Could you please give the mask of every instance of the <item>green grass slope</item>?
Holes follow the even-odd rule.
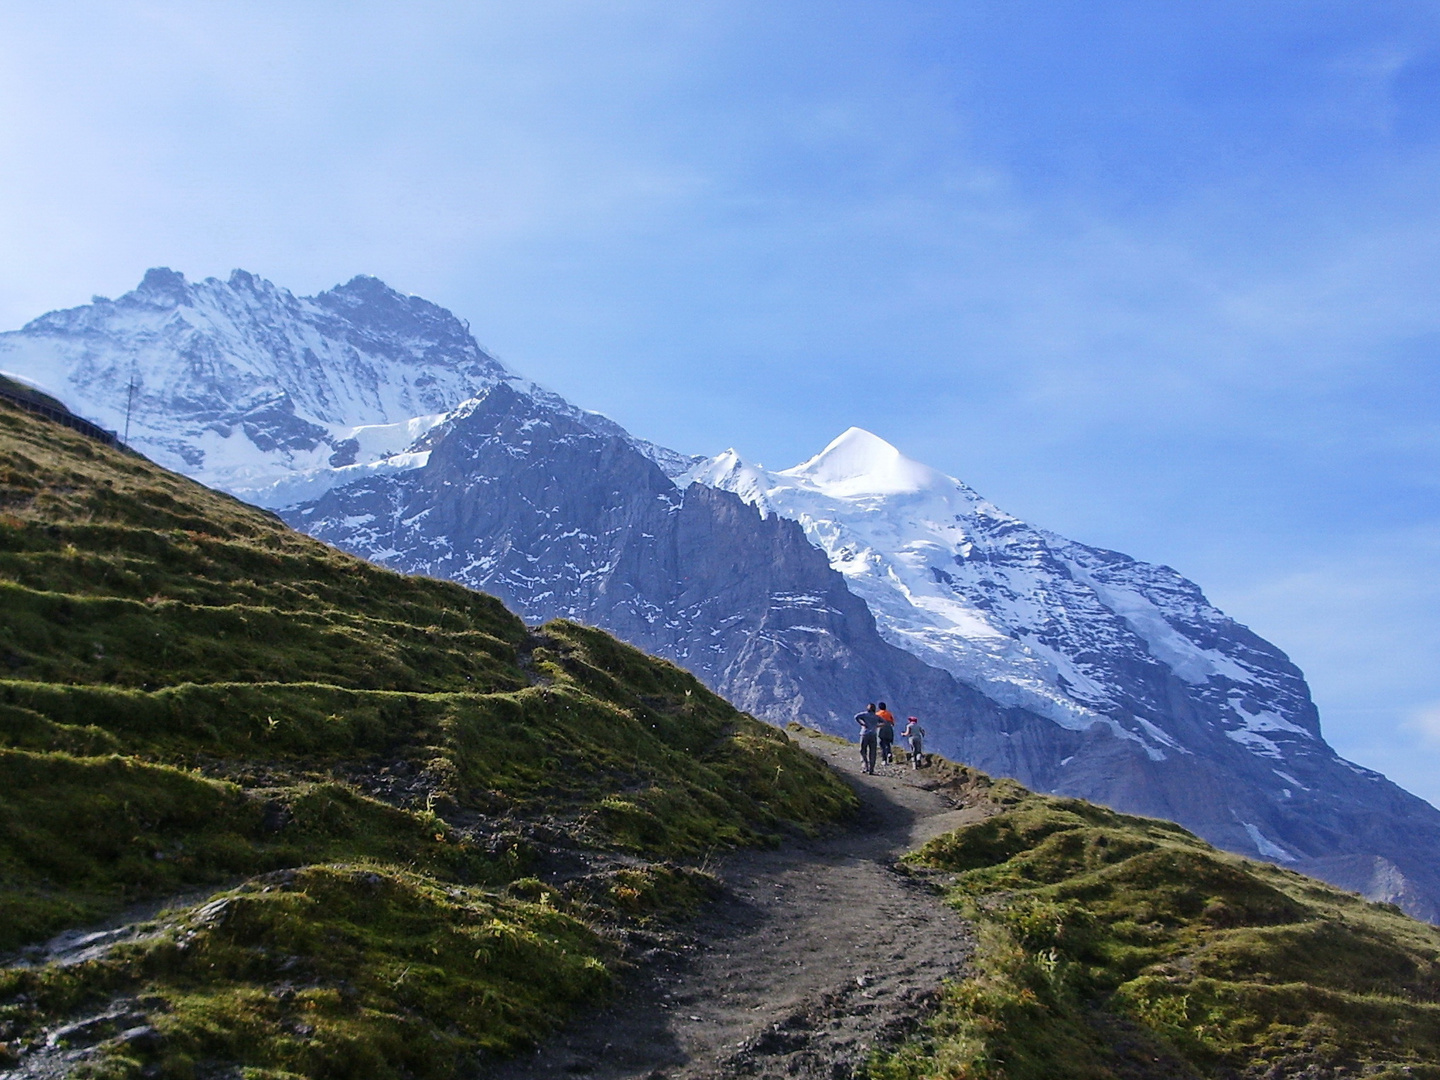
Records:
[[[994,781],[975,771],[947,765],[949,794],[987,814],[980,822],[934,839],[909,858],[914,866],[943,880],[954,904],[979,923],[981,946],[973,974],[950,986],[924,1037],[873,1063],[875,1080],[933,1077],[1043,1080],[1131,1078],[1440,1077],[1440,929],[1295,873],[1221,852],[1173,823],[1124,815],[1082,801],[1037,795],[1010,781]]]
[[[291,532],[277,518],[0,402],[0,955],[0,1065],[63,1067],[93,1076],[199,1076],[421,1077],[450,1075],[463,1061],[524,1046],[609,985],[626,927],[695,902],[708,886],[688,859],[835,818],[852,808],[852,793],[781,733],[738,713],[682,671],[581,626],[556,622],[532,632],[493,599],[441,581],[395,575]],[[123,932],[47,951],[48,937],[106,919],[125,920]],[[158,914],[143,905],[183,894],[189,898]]]

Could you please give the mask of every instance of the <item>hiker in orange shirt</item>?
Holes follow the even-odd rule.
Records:
[[[880,721],[878,733],[879,749],[882,760],[887,764],[893,764],[893,745],[895,737],[895,728],[896,720],[893,714],[889,711],[885,702],[881,701],[878,706],[877,715]]]

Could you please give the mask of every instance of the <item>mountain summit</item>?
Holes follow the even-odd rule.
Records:
[[[0,334],[0,368],[59,396],[77,413],[128,436],[131,445],[159,463],[260,505],[275,507],[312,497],[330,485],[378,472],[404,471],[424,462],[404,452],[457,406],[507,380],[601,428],[616,428],[607,418],[576,409],[539,387],[518,379],[477,344],[462,320],[427,300],[398,292],[374,277],[360,276],[314,296],[299,297],[245,270],[192,283],[170,268],[152,268],[134,290],[113,301],[97,297],[92,304],[46,314],[17,331]]]
[[[851,427],[826,446],[818,455],[780,474],[838,499],[869,495],[894,495],[918,493],[946,483],[949,479],[929,467],[904,456],[899,450],[881,438],[859,427]]]

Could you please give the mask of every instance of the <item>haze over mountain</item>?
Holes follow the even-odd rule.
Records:
[[[1339,758],[1324,741],[1304,677],[1281,651],[1212,607],[1198,587],[1171,570],[1067,540],[1007,515],[961,483],[910,460],[875,436],[854,428],[795,469],[767,473],[729,452],[704,463],[654,446],[514,375],[480,349],[462,322],[440,308],[362,277],[312,298],[299,298],[245,272],[192,284],[170,270],[152,270],[134,293],[44,317],[0,338],[0,368],[36,383],[107,426],[121,427],[132,378],[131,442],[163,463],[268,507],[316,537],[398,569],[450,578],[497,595],[531,622],[561,615],[593,623],[684,665],[740,706],[775,722],[798,718],[849,735],[854,710],[878,696],[926,719],[938,750],[1035,787],[1177,820],[1224,847],[1310,871],[1435,920],[1440,914],[1440,812],[1374,773]]]

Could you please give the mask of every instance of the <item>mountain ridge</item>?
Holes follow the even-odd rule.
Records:
[[[286,505],[367,470],[400,471],[417,464],[404,453],[428,429],[481,390],[506,379],[602,431],[621,432],[607,417],[577,409],[542,387],[518,378],[477,345],[467,326],[452,313],[420,297],[406,295],[365,274],[310,297],[299,297],[245,270],[192,283],[181,273],[162,267],[148,270],[138,287],[123,296],[46,314],[0,337],[0,368],[59,397],[80,414],[118,431],[130,427],[130,443],[159,463],[263,506]],[[694,462],[637,438],[633,444],[674,470]]]

